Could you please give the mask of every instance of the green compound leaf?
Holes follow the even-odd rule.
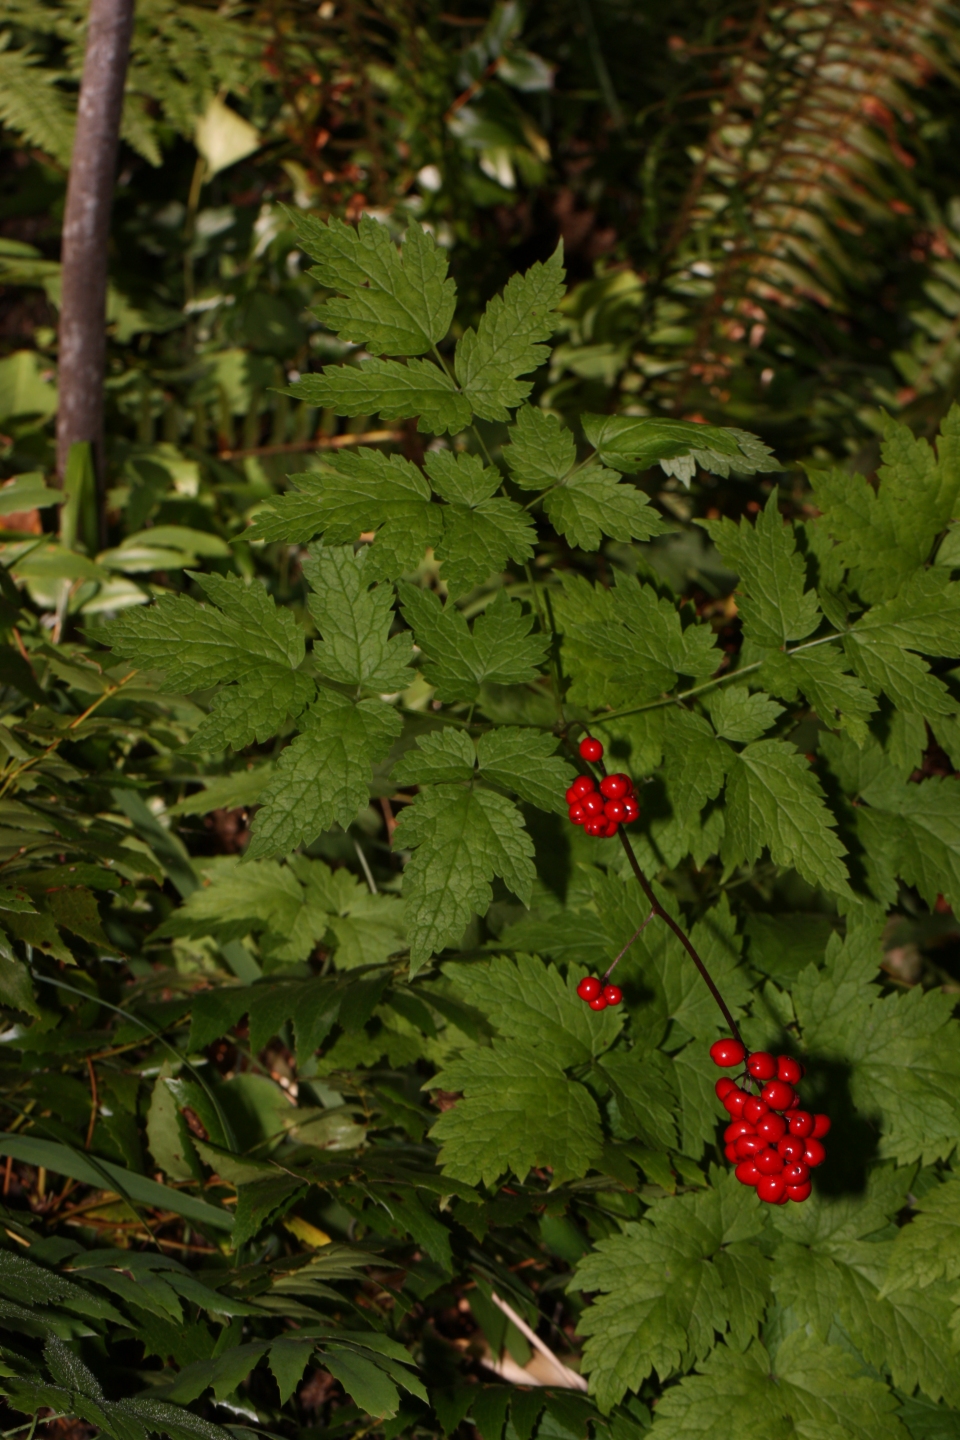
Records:
[[[327,544],[354,544],[362,533],[375,531],[367,566],[368,582],[378,578],[394,578],[417,569],[426,549],[439,543],[442,533],[441,508],[431,503],[430,485],[418,468],[399,456],[389,456],[365,446],[354,452],[344,452],[325,458],[322,470],[289,477],[296,488],[270,502],[258,515],[245,538],[305,544],[322,534]]]
[[[722,851],[725,863],[731,865],[758,859],[765,845],[776,865],[795,868],[807,882],[841,895],[850,895],[846,870],[842,859],[846,849],[832,828],[836,822],[824,803],[822,790],[805,757],[786,742],[760,739],[747,746],[730,765],[726,791],[726,822]]]
[[[540,490],[546,489],[563,479],[574,465],[576,458],[576,447],[573,435],[563,427],[557,417],[526,404],[516,413],[516,420],[509,432],[510,442],[502,451],[514,482],[522,488]]]
[[[405,635],[389,636],[394,617],[392,587],[381,585],[371,588],[370,581],[375,570],[372,551],[354,552],[352,546],[319,549],[303,563],[304,574],[313,591],[307,603],[322,638],[314,645],[313,656],[317,671],[332,680],[379,693],[401,690],[411,683],[413,676],[409,666],[413,656],[409,640]]]
[[[309,843],[335,822],[346,828],[367,803],[372,765],[384,758],[402,727],[400,716],[391,707],[376,700],[362,700],[355,704],[340,694],[324,691],[303,718],[300,735],[282,752],[274,774],[261,793],[259,809],[252,825],[253,835],[244,858],[251,859],[286,853],[304,843]]]
[[[736,743],[748,743],[759,738],[775,724],[784,707],[777,704],[764,692],[751,693],[742,686],[727,686],[706,697],[705,703],[717,734]]]
[[[672,529],[650,505],[648,497],[633,485],[621,481],[614,472],[595,466],[580,470],[551,489],[544,498],[544,510],[554,528],[574,546],[591,551],[598,549],[603,534],[624,542],[634,539],[647,540]]]
[[[867,736],[867,721],[877,708],[877,702],[857,677],[849,673],[850,666],[842,650],[836,645],[826,645],[808,650],[802,650],[788,654],[778,650],[764,660],[759,674],[762,681],[772,694],[788,702],[794,701],[802,692],[825,723],[846,730],[858,744],[863,744]]]
[[[437,451],[426,456],[425,466],[435,491],[449,503],[442,510],[443,538],[435,547],[437,558],[443,562],[443,575],[452,594],[467,591],[496,573],[502,572],[509,558],[522,565],[533,553],[534,529],[532,520],[515,501],[494,495],[501,484],[499,472],[483,465],[477,457],[463,454],[455,456],[448,451]]]
[[[444,338],[450,326],[456,299],[455,281],[447,278],[447,253],[414,221],[408,225],[402,248],[398,251],[385,225],[364,214],[356,228],[333,218],[327,224],[299,211],[287,209],[287,215],[302,249],[317,263],[309,273],[324,287],[341,293],[318,307],[316,313],[322,324],[348,342],[368,347],[374,354],[399,356],[420,355]]]
[[[556,306],[565,294],[562,248],[560,244],[546,264],[536,263],[524,274],[512,276],[501,296],[495,296],[489,303],[476,329],[468,329],[458,342],[455,354],[455,374],[468,403],[480,418],[493,421],[509,421],[509,411],[522,403],[533,384],[516,378],[538,368],[549,357],[549,348],[541,343],[551,337],[557,321]]]
[[[960,652],[960,584],[949,582],[945,572],[933,569],[920,572],[908,580],[896,597],[867,611],[844,636],[844,648],[859,677],[874,694],[883,691],[897,708],[927,717],[954,713],[957,704],[942,681],[930,674],[928,665],[915,652],[933,656],[954,656]]]
[[[465,1097],[445,1112],[429,1132],[442,1145],[439,1160],[446,1174],[465,1183],[494,1185],[509,1168],[522,1180],[533,1166],[550,1165],[555,1183],[582,1176],[599,1159],[603,1141],[596,1104],[586,1087],[567,1079],[558,1063],[543,1051],[515,1041],[497,1041],[490,1047],[471,1049],[443,1069],[429,1083],[429,1087],[462,1092]]]
[[[960,1279],[960,1179],[951,1176],[927,1192],[916,1205],[916,1212],[910,1222],[899,1230],[891,1249],[887,1274],[880,1292],[882,1297],[895,1290],[908,1287],[923,1289],[939,1280],[954,1282]]]
[[[665,419],[585,414],[581,416],[584,432],[604,464],[625,473],[643,471],[658,462],[666,473],[680,479],[688,488],[698,467],[724,477],[732,472],[747,475],[779,468],[768,448],[754,436],[744,431]]]
[[[443,607],[435,593],[404,583],[398,586],[404,615],[411,625],[424,655],[424,676],[437,688],[437,697],[444,701],[475,701],[484,681],[505,685],[528,683],[536,679],[550,642],[544,637],[530,634],[534,616],[524,614],[519,602],[511,600],[504,589],[499,592],[470,630],[463,615],[450,603]]]
[[[528,728],[504,726],[486,732],[480,737],[477,747],[479,768],[483,778],[516,793],[524,800],[544,810],[565,814],[567,809],[564,793],[577,774],[568,763],[556,755],[557,742],[553,736]]]
[[[295,720],[316,694],[316,684],[308,675],[265,665],[261,670],[244,678],[239,684],[220,691],[214,699],[210,712],[201,722],[190,742],[181,749],[182,754],[213,752],[231,748],[237,752],[253,742],[264,743],[282,729],[288,715]]]
[[[743,520],[737,525],[728,519],[701,522],[723,557],[739,575],[740,609],[745,635],[762,646],[779,647],[787,641],[804,639],[816,629],[821,618],[816,592],[806,589],[806,568],[803,558],[797,551],[793,527],[782,522],[778,506],[778,493],[775,488],[754,526]]]
[[[355,365],[328,366],[322,374],[308,375],[281,392],[319,407],[329,407],[337,414],[347,416],[379,414],[385,421],[418,417],[418,429],[427,433],[459,433],[471,422],[471,406],[446,373],[431,361],[413,359],[406,363],[390,360],[368,359]]]
[[[415,850],[404,872],[404,896],[407,901],[412,973],[443,946],[459,941],[473,913],[484,913],[492,900],[491,882],[495,874],[525,903],[529,901],[534,875],[532,862],[533,846],[514,803],[493,791],[445,786],[426,789],[400,816],[394,838],[396,847]]]

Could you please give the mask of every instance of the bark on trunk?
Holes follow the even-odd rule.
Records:
[[[59,406],[57,424],[57,474],[62,485],[71,443],[87,441],[92,444],[99,490],[103,488],[103,410],[108,237],[124,89],[133,19],[134,0],[91,0],[83,71],[62,238],[62,294],[59,331]]]

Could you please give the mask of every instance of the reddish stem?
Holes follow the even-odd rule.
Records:
[[[627,951],[647,926],[655,917],[656,911],[652,908],[650,913],[623,947],[602,977],[603,983],[607,980]]]

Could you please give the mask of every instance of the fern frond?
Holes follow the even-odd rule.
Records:
[[[28,51],[10,48],[11,36],[8,32],[0,35],[0,123],[22,137],[28,144],[41,150],[62,167],[69,167],[73,138],[73,119],[72,108],[66,96],[56,86],[57,75],[39,67],[37,58]]]

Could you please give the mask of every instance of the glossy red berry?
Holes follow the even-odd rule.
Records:
[[[601,1011],[607,1007],[607,1002],[603,994],[598,994],[589,1001],[590,1009],[597,1011]]]
[[[814,1138],[819,1139],[826,1135],[829,1131],[831,1127],[831,1120],[827,1115],[821,1114],[815,1114],[813,1118],[813,1125],[811,1133]]]
[[[794,1097],[795,1093],[790,1085],[778,1080],[772,1080],[763,1087],[760,1098],[773,1110],[782,1111],[787,1109]]]
[[[776,1078],[792,1085],[796,1085],[804,1076],[804,1067],[794,1058],[787,1056],[778,1056],[776,1062]]]
[[[613,984],[607,984],[603,990],[603,996],[608,1006],[618,1006],[622,1001],[622,990],[617,986]]]
[[[638,818],[640,811],[639,802],[632,796],[626,796],[623,801],[626,813],[626,823],[630,823]]]
[[[582,797],[595,791],[596,787],[593,777],[586,775],[580,775],[575,780],[570,788],[578,797]]]
[[[769,1144],[775,1145],[785,1135],[787,1130],[786,1121],[780,1116],[770,1111],[761,1118],[756,1127],[758,1134]]]
[[[754,1078],[763,1081],[773,1080],[777,1072],[776,1062],[773,1056],[765,1052],[758,1052],[750,1055],[747,1064],[748,1073]]]
[[[744,1185],[755,1186],[762,1177],[755,1164],[751,1159],[745,1159],[738,1164],[734,1172],[738,1181]]]
[[[733,1091],[730,1092],[723,1098],[722,1103],[724,1107],[734,1118],[738,1118],[742,1115],[745,1103],[748,1097],[745,1092],[736,1086]]]
[[[754,1124],[758,1124],[763,1117],[770,1113],[769,1108],[762,1100],[754,1096],[750,1095],[747,1099],[744,1106],[744,1117]]]
[[[724,1131],[724,1139],[725,1143],[734,1143],[741,1135],[748,1134],[755,1134],[754,1128],[747,1122],[742,1120],[731,1121]]]
[[[722,1102],[728,1094],[737,1089],[735,1082],[728,1077],[724,1076],[717,1081],[715,1087],[715,1093]]]
[[[785,1193],[786,1187],[781,1174],[762,1175],[757,1187],[757,1192],[760,1199],[768,1203],[778,1203]]]
[[[807,1183],[810,1174],[808,1166],[804,1162],[799,1162],[785,1167],[783,1171],[785,1180],[788,1185],[801,1185]]]
[[[605,817],[597,817],[595,816],[588,819],[585,823],[584,828],[586,834],[596,837],[604,836],[606,833],[607,823]]]
[[[745,1057],[745,1047],[738,1041],[731,1038],[725,1038],[716,1041],[711,1045],[709,1053],[711,1058],[716,1065],[726,1068],[739,1065]]]
[[[580,803],[586,815],[592,818],[598,818],[604,814],[604,807],[605,803],[602,797],[596,792],[590,792],[583,797]]]
[[[798,1095],[795,1092],[792,1100],[787,1108],[791,1111],[798,1109],[801,1103]]]
[[[800,1203],[809,1198],[812,1188],[811,1183],[808,1181],[802,1184],[786,1186],[786,1196],[791,1200]]]
[[[621,773],[613,773],[602,778],[599,787],[602,794],[609,799],[621,799],[632,791],[632,783],[629,776]]]
[[[587,736],[579,744],[579,754],[586,761],[595,763],[602,758],[604,751],[604,747],[600,741],[592,737]]]
[[[618,824],[615,820],[604,819],[604,829],[599,833],[607,838],[611,838],[617,834]]]
[[[826,1152],[824,1147],[818,1139],[812,1137],[806,1140],[803,1160],[811,1169],[822,1164],[826,1157]]]
[[[765,1142],[755,1134],[744,1133],[734,1143],[741,1158],[753,1158],[766,1148]]]
[[[799,1162],[803,1160],[806,1146],[806,1142],[802,1139],[788,1135],[778,1142],[776,1148],[786,1164]]]
[[[581,804],[575,803],[570,806],[568,813],[570,821],[576,825],[583,825],[588,818]]]
[[[761,1173],[767,1175],[780,1173],[784,1168],[782,1159],[775,1149],[767,1148],[757,1154],[754,1161]]]
[[[739,1158],[734,1145],[730,1143],[727,1143],[724,1148],[725,1158],[731,1163],[736,1164]]]
[[[604,808],[604,812],[608,820],[616,824],[621,823],[627,819],[626,808],[622,801],[614,799],[607,801]]]
[[[594,976],[586,976],[579,983],[577,987],[577,993],[579,997],[585,1001],[590,1001],[602,992],[602,988],[600,980]]]
[[[788,1126],[791,1135],[805,1137],[814,1134],[815,1119],[809,1112],[799,1109],[788,1115]]]

